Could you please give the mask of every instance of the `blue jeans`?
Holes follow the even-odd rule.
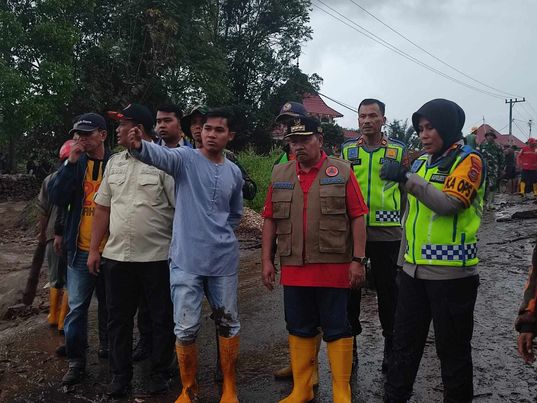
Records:
[[[86,359],[88,317],[88,310],[94,289],[97,287],[97,295],[99,302],[98,316],[99,328],[99,336],[101,348],[108,348],[106,329],[107,324],[106,303],[104,288],[104,277],[102,273],[97,276],[90,274],[87,265],[88,252],[78,250],[73,262],[73,253],[68,254],[67,281],[69,312],[65,319],[64,327],[67,357],[71,367],[84,367]]]
[[[239,333],[240,325],[238,316],[237,301],[238,274],[227,276],[202,276],[188,273],[178,268],[170,260],[170,281],[171,293],[174,310],[175,334],[178,342],[187,344],[195,341],[201,325],[201,317],[202,299],[205,294],[213,312],[212,316],[215,321],[220,337],[233,337]]]

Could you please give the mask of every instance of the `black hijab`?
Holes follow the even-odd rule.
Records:
[[[454,143],[463,138],[462,130],[465,120],[465,114],[462,108],[452,101],[444,99],[435,99],[426,103],[416,112],[412,116],[412,123],[415,130],[419,134],[418,126],[421,117],[426,118],[438,132],[443,141],[443,146],[437,155],[441,155]]]

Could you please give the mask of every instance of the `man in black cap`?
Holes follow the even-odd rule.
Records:
[[[107,135],[105,120],[101,115],[94,113],[86,113],[78,117],[70,133],[77,137],[67,160],[59,169],[56,175],[49,185],[49,192],[52,202],[67,211],[65,220],[64,241],[68,258],[67,279],[69,311],[64,324],[67,357],[69,362],[69,369],[61,381],[64,385],[79,383],[84,376],[86,361],[88,307],[95,287],[99,301],[99,333],[100,347],[98,353],[101,358],[108,357],[108,345],[106,307],[103,276],[90,274],[87,267],[87,260],[90,247],[91,228],[95,209],[94,196],[101,182],[106,163],[111,155],[110,150],[104,146]],[[102,252],[106,239],[103,239],[98,251]]]
[[[347,316],[349,288],[361,286],[365,279],[365,232],[364,215],[368,211],[349,163],[327,156],[322,149],[323,139],[319,121],[311,117],[300,117],[288,126],[288,140],[297,160],[274,166],[263,212],[262,267],[262,282],[270,291],[275,287],[275,272],[272,248],[277,237],[281,269],[280,283],[284,286],[284,304],[294,385],[291,395],[282,401],[286,403],[311,401],[314,397],[313,389],[319,330],[322,327],[323,338],[326,342],[332,375],[333,402],[350,402],[351,394],[349,382],[352,365],[352,335]]]
[[[275,120],[276,124],[280,126],[280,130],[281,130],[285,133],[287,129],[288,124],[294,119],[302,117],[305,117],[309,115],[303,104],[296,102],[289,101],[284,104]],[[277,159],[274,164],[275,165],[287,162],[294,159],[294,155],[291,153],[289,145],[286,141],[283,147],[284,151]]]
[[[140,295],[144,296],[148,304],[152,338],[151,365],[151,380],[149,391],[152,395],[167,390],[168,370],[173,359],[174,345],[173,322],[169,275],[168,258],[174,210],[174,183],[173,178],[157,168],[147,165],[133,158],[125,149],[110,159],[100,187],[95,197],[96,204],[88,263],[89,272],[98,274],[101,259],[98,247],[108,232],[109,236],[102,254],[106,261],[104,267],[109,310],[110,367],[112,378],[106,393],[112,397],[120,397],[128,392],[133,373],[131,358],[133,318],[137,308]],[[120,121],[116,132],[119,145],[127,147],[128,131],[137,127],[146,141],[152,141],[150,134],[153,126],[152,114],[146,107],[136,104],[131,104],[121,112],[108,112],[111,117]]]

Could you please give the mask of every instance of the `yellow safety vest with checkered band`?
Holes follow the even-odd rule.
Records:
[[[343,144],[342,158],[351,162],[352,167],[370,212],[366,216],[366,225],[378,227],[396,227],[400,226],[401,195],[398,183],[384,180],[380,178],[380,170],[385,159],[389,159],[401,163],[405,152],[405,146],[403,143],[393,139],[383,139],[383,144],[376,150],[368,151],[362,147],[364,139],[360,138],[357,141],[353,140]]]
[[[485,166],[483,172],[480,186],[470,206],[451,216],[440,216],[434,212],[409,193],[408,198],[409,209],[405,227],[407,246],[405,260],[412,264],[424,265],[455,266],[459,267],[476,265],[479,260],[477,256],[477,232],[480,226],[483,208]],[[428,166],[427,162],[428,156],[426,155],[420,157],[412,163],[411,171],[423,178],[436,188],[442,190],[446,179],[464,159],[471,154],[477,155],[482,159],[478,152],[467,146],[456,149],[436,163]]]

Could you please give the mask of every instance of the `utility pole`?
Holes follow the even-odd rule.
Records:
[[[531,138],[532,134],[532,127],[533,121],[531,118],[528,122],[529,130],[529,138]]]
[[[513,99],[505,100],[505,103],[509,103],[510,107],[509,112],[509,136],[510,134],[509,142],[511,146],[512,144],[512,121],[513,123],[512,113],[513,105],[516,103],[521,102],[525,102],[525,98],[524,96],[521,100],[517,98]]]

